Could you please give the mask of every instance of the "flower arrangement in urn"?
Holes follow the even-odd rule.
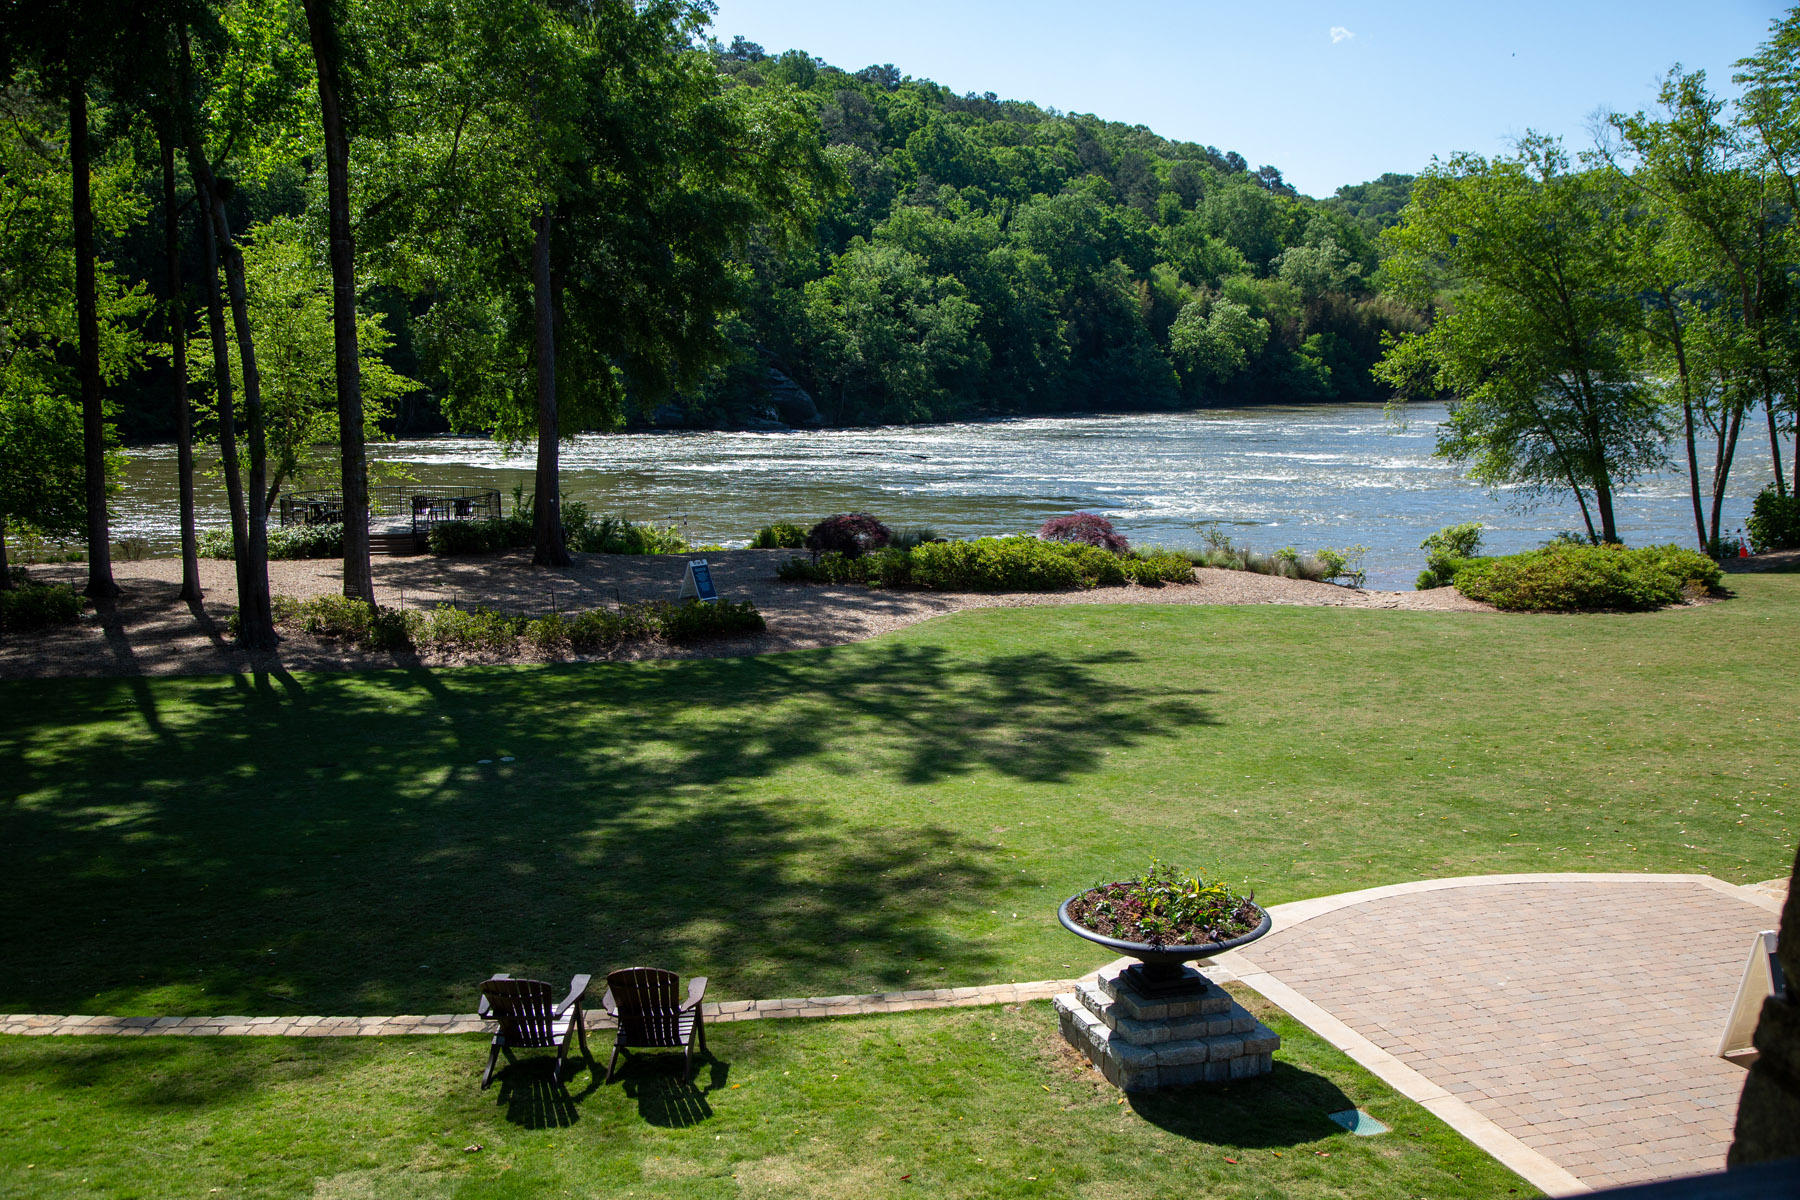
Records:
[[[1067,916],[1084,929],[1116,941],[1142,944],[1148,947],[1205,947],[1238,939],[1255,930],[1264,919],[1264,911],[1254,903],[1254,893],[1240,895],[1219,882],[1209,882],[1169,864],[1154,861],[1148,871],[1138,878],[1098,885],[1070,899],[1066,906]]]

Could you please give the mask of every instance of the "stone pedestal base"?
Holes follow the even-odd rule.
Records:
[[[1084,1054],[1111,1083],[1127,1093],[1201,1082],[1222,1082],[1255,1077],[1272,1071],[1272,1054],[1280,1039],[1225,992],[1190,968],[1184,968],[1192,978],[1190,988],[1182,994],[1147,996],[1135,989],[1119,968],[1107,968],[1096,984],[1082,983],[1075,991],[1054,997],[1064,1039]]]

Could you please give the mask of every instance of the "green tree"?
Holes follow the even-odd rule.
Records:
[[[1769,296],[1782,290],[1776,278],[1785,271],[1773,253],[1780,236],[1765,182],[1736,130],[1718,119],[1725,106],[1706,90],[1704,74],[1676,71],[1661,85],[1661,117],[1613,115],[1609,124],[1621,135],[1633,167],[1626,179],[1643,200],[1638,241],[1628,260],[1636,272],[1639,294],[1647,298],[1648,379],[1666,381],[1673,405],[1679,409],[1698,540],[1703,552],[1719,540],[1722,507],[1744,415],[1760,399],[1774,420],[1773,381],[1781,368],[1769,358],[1782,339],[1769,320]],[[1710,432],[1714,447],[1708,485],[1711,503],[1710,524],[1703,503],[1698,441],[1701,427]]]
[[[1204,389],[1223,389],[1244,372],[1251,359],[1262,351],[1268,340],[1269,322],[1253,314],[1248,306],[1225,298],[1195,299],[1184,306],[1170,332],[1171,347],[1186,376]]]
[[[72,196],[75,186],[66,121],[56,101],[17,79],[0,94],[0,409],[0,584],[6,583],[4,534],[7,521],[51,536],[92,535],[90,482],[95,478],[87,446],[88,436],[79,377],[88,367],[80,348],[83,322]],[[93,367],[101,384],[114,383],[140,364],[145,350],[137,326],[149,303],[141,288],[124,286],[103,259],[92,262]],[[90,219],[102,237],[115,239],[142,215],[129,159],[116,154],[103,157],[90,177]],[[102,499],[115,487],[110,426],[101,425]]]
[[[535,561],[551,566],[569,561],[561,533],[558,469],[560,439],[614,419],[628,397],[645,404],[699,375],[725,352],[717,321],[742,294],[734,262],[753,230],[804,227],[830,177],[807,119],[786,88],[727,89],[708,54],[691,49],[710,7],[690,0],[600,0],[572,16],[532,0],[471,8],[429,4],[406,14],[412,44],[429,48],[394,86],[405,94],[373,204],[388,204],[395,254],[412,286],[433,299],[424,341],[449,379],[452,422],[537,444]]]
[[[1383,269],[1391,288],[1420,306],[1433,300],[1435,279],[1446,276],[1454,289],[1442,314],[1428,330],[1399,337],[1377,368],[1378,375],[1405,395],[1424,381],[1430,390],[1450,393],[1450,416],[1439,437],[1438,454],[1469,466],[1471,477],[1494,486],[1517,485],[1528,494],[1567,491],[1579,504],[1590,538],[1617,542],[1616,488],[1663,459],[1661,410],[1638,377],[1631,345],[1642,316],[1628,283],[1628,226],[1620,183],[1610,171],[1572,172],[1559,141],[1528,135],[1513,156],[1491,161],[1465,153],[1427,170],[1416,181],[1401,223],[1383,235],[1390,255]]]
[[[316,450],[337,434],[341,377],[336,360],[335,279],[297,218],[281,217],[248,230],[244,236],[247,310],[252,337],[261,350],[258,358],[267,444],[267,483],[257,501],[265,515],[272,511],[282,488],[291,481],[320,474]],[[359,406],[364,422],[357,441],[382,440],[380,422],[392,416],[396,400],[419,386],[387,366],[382,357],[393,341],[377,315],[358,313]],[[235,341],[226,342],[235,395],[242,395],[242,362]],[[191,368],[197,381],[211,382],[212,366],[197,359]],[[203,335],[195,340],[210,351],[209,338]]]
[[[836,419],[888,423],[951,419],[968,410],[988,350],[974,333],[981,314],[954,278],[931,275],[923,259],[894,245],[856,243],[836,261],[830,275],[805,287],[807,314],[821,354],[816,377]]]

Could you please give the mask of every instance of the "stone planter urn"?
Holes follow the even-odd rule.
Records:
[[[1243,1080],[1270,1073],[1279,1038],[1224,991],[1187,963],[1245,945],[1270,932],[1271,920],[1259,907],[1260,921],[1250,932],[1226,941],[1196,945],[1154,945],[1112,938],[1081,926],[1069,914],[1080,893],[1061,904],[1057,918],[1068,931],[1138,961],[1129,965],[1112,964],[1054,1000],[1063,1036],[1112,1083],[1127,1093],[1195,1083]]]

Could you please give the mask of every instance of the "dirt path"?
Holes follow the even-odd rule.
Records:
[[[765,634],[683,647],[649,643],[628,648],[614,658],[733,656],[846,644],[949,612],[972,608],[1075,604],[1276,604],[1445,611],[1492,612],[1446,588],[1425,592],[1361,591],[1333,585],[1212,569],[1197,570],[1195,584],[1148,588],[1132,586],[1073,592],[1000,595],[903,591],[781,583],[774,569],[791,551],[741,550],[706,554],[722,597],[753,600],[769,624]],[[293,634],[271,655],[250,655],[229,644],[224,624],[235,603],[232,563],[206,560],[201,563],[205,602],[193,608],[177,599],[180,565],[176,558],[115,563],[115,574],[126,595],[65,629],[0,638],[0,678],[228,673],[248,669],[356,669],[420,661],[416,656],[364,652]],[[374,560],[378,598],[383,605],[429,608],[446,603],[524,613],[589,609],[642,600],[675,598],[684,572],[685,556],[576,555],[572,567],[556,570],[533,567],[525,551],[469,558],[418,557]],[[333,559],[270,563],[272,592],[297,598],[340,592],[342,566]],[[86,568],[75,564],[31,568],[33,578],[83,584]],[[430,654],[423,661],[445,665],[478,660]]]

